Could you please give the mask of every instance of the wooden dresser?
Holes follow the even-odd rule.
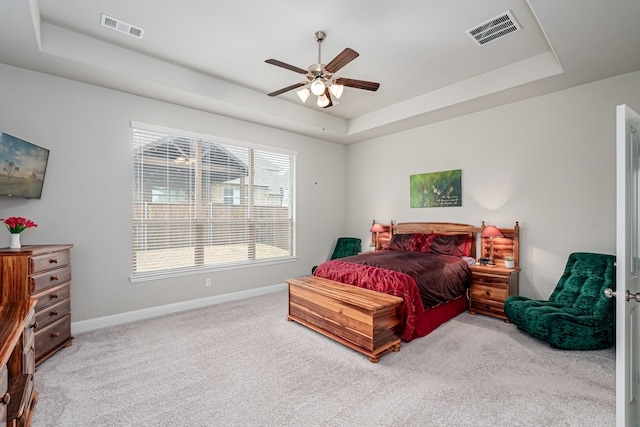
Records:
[[[70,296],[71,274],[70,250],[73,245],[38,245],[24,246],[18,249],[0,248],[0,301],[13,301],[31,298],[38,300],[35,309],[36,325],[35,332],[35,363],[39,364],[63,347],[70,345],[73,338],[71,334],[71,323]]]
[[[25,300],[0,303],[0,426],[19,427],[26,427],[30,425],[38,394],[34,387],[35,359],[35,299],[25,299]]]

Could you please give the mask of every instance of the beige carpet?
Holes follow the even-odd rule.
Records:
[[[33,421],[33,427],[94,426],[540,426],[613,426],[615,422],[615,353],[613,349],[591,352],[568,352],[553,349],[497,319],[465,313],[441,326],[428,336],[403,344],[401,351],[383,356],[378,364],[371,364],[367,358],[298,324],[286,321],[287,293],[285,291],[77,335],[73,344],[39,366],[35,383],[40,394]]]

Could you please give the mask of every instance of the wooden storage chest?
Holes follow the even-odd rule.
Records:
[[[289,287],[289,310],[288,319],[306,326],[369,357],[370,362],[377,363],[380,356],[392,351],[399,351],[401,344],[399,336],[400,319],[399,310],[402,298],[357,287],[314,276],[287,280]]]

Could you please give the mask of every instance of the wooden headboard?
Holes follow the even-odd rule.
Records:
[[[509,255],[515,256],[514,257],[515,268],[519,268],[519,224],[516,220],[514,228],[502,228],[498,227],[504,236],[499,238],[493,238],[494,257],[496,264],[504,265],[504,256]],[[486,257],[487,259],[490,255],[490,238],[481,238],[481,257]],[[483,220],[480,231],[485,228],[485,223]]]
[[[477,234],[481,229],[473,225],[467,224],[436,222],[409,222],[405,223],[398,223],[396,227],[396,234],[409,234],[418,233],[427,234],[431,233],[450,234],[467,234],[472,236],[471,257],[476,258],[476,250]]]

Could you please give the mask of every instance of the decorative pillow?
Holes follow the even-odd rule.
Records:
[[[413,233],[412,237],[409,250],[413,252],[428,252],[425,250],[425,246],[427,239],[428,235],[427,234],[417,233]]]
[[[433,233],[428,235],[427,240],[423,243],[421,251],[431,253],[458,257],[469,256],[471,252],[472,237],[467,234],[450,235]]]
[[[406,251],[410,251],[412,240],[413,234],[397,234],[392,237],[387,249],[392,250]]]

